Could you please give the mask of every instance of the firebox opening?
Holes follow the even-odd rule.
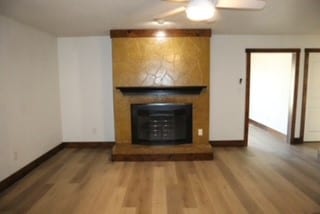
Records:
[[[131,104],[131,115],[132,137],[132,144],[157,145],[163,145],[190,144],[192,143],[192,104],[184,104],[162,103],[154,103],[150,104]]]

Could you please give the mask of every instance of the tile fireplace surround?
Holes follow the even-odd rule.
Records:
[[[213,154],[211,146],[209,143],[209,77],[210,55],[210,42],[211,30],[204,29],[190,30],[179,30],[165,30],[167,37],[161,38],[155,37],[157,30],[111,30],[112,43],[114,98],[115,123],[116,143],[112,152],[112,159],[116,161],[147,160],[204,160],[213,159]],[[167,104],[165,103],[182,104],[187,103],[192,105],[192,142],[188,144],[152,146],[154,145],[137,145],[132,143],[131,104],[155,104],[157,103]],[[199,135],[202,129],[202,134]]]

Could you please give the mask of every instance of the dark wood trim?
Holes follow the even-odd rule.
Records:
[[[112,155],[112,161],[193,161],[198,160],[196,161],[203,160],[213,160],[213,152],[209,153],[201,153],[197,154],[193,153],[189,154],[142,154],[116,154]]]
[[[296,54],[295,57],[295,71],[294,78],[295,76],[293,91],[292,104],[292,108],[290,111],[291,118],[289,115],[290,127],[288,133],[288,139],[290,140],[289,144],[295,144],[294,137],[295,131],[296,115],[297,103],[298,89],[299,75],[300,55],[300,51],[302,51],[298,48],[290,48],[268,49],[264,48],[260,49],[250,49],[250,48],[245,50],[246,54],[246,84],[245,113],[244,124],[245,122],[244,133],[244,140],[246,145],[247,145],[248,137],[249,115],[250,95],[250,78],[251,70],[250,66],[251,62],[251,53],[290,53],[290,52]]]
[[[156,37],[156,33],[160,31],[165,31],[167,37],[211,37],[212,32],[211,29],[168,29],[164,30],[154,29],[128,29],[126,30],[110,30],[110,34],[111,38],[126,38],[147,37]]]
[[[248,53],[292,53],[290,52],[300,53],[301,49],[299,48],[249,48],[245,50],[247,54]]]
[[[291,130],[288,131],[290,131],[288,134],[290,133],[290,144],[295,144],[295,131],[297,107],[298,91],[299,78],[300,60],[300,49],[296,50],[295,51],[296,56],[295,61],[295,75],[294,89],[293,98],[293,103],[291,117]],[[290,116],[289,114],[289,118],[290,120]]]
[[[214,147],[242,147],[246,146],[245,142],[242,140],[216,140],[212,141],[209,141],[210,144]]]
[[[294,138],[292,143],[293,145],[302,144],[303,142],[303,141],[301,137],[297,138]]]
[[[59,144],[59,145],[55,147],[28,164],[11,175],[5,179],[0,182],[0,192],[6,189],[10,186],[12,185],[22,178],[38,166],[42,163],[50,158],[60,151],[64,148],[64,145],[63,144]]]
[[[306,111],[307,93],[308,79],[309,61],[309,54],[310,52],[305,50],[304,66],[303,83],[302,101],[301,112],[301,118],[300,131],[300,135],[302,139],[303,142],[304,140],[304,136],[306,115]]]
[[[142,86],[136,87],[124,87],[120,86],[122,87],[116,87],[116,89],[119,89],[122,93],[124,95],[128,95],[126,96],[133,95],[148,95],[155,96],[168,95],[166,96],[173,95],[197,95],[202,94],[200,93],[208,87],[206,86],[172,86],[152,87],[140,87]]]
[[[66,148],[102,148],[111,149],[115,144],[115,142],[102,142],[98,141],[100,142],[63,142],[63,146]]]
[[[320,143],[320,141],[305,141],[302,143]]]
[[[251,70],[251,53],[250,53],[247,48],[246,53],[246,82],[245,95],[246,93],[245,100],[245,109],[244,128],[244,145],[247,146],[248,144],[248,140],[249,124],[249,120],[250,102],[250,88]]]
[[[14,173],[0,182],[0,192],[1,192],[9,187],[29,173],[38,166],[53,156],[60,151],[65,148],[97,148],[110,149],[114,146],[115,142],[62,142],[62,143],[52,149],[39,157]]]
[[[320,52],[320,48],[305,48],[305,52],[307,53],[314,52]]]
[[[302,142],[304,142],[304,137],[306,114],[307,96],[308,79],[309,67],[309,59],[310,53],[315,52],[320,52],[320,49],[318,48],[307,48],[309,49],[305,49],[304,65],[303,84],[302,101],[300,127],[300,137]]]
[[[276,130],[261,123],[256,121],[249,118],[249,124],[251,124],[264,130],[270,133],[276,137],[277,137],[283,141],[285,142],[287,137],[286,135]]]

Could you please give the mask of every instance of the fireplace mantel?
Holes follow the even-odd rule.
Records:
[[[153,96],[172,95],[197,95],[201,94],[202,90],[206,89],[208,87],[206,86],[160,86],[162,87],[148,86],[144,87],[138,86],[140,87],[116,87],[116,89],[119,89],[122,93],[124,95],[149,95]]]

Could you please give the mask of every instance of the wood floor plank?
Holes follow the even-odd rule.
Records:
[[[215,160],[211,161],[159,162],[110,162],[110,155],[111,151],[107,149],[92,149],[66,148],[41,165],[15,184],[0,194],[0,213],[27,213],[36,214],[40,213],[83,214],[91,213],[126,214],[180,214],[267,213],[320,213],[320,161],[317,157],[318,145],[308,145],[290,146],[262,130],[250,127],[249,144],[248,148],[214,148]]]
[[[127,185],[127,189],[124,202],[124,207],[136,207],[136,209],[139,205],[139,197],[141,192],[140,190],[144,184],[143,183],[144,179],[142,176],[143,172],[142,162],[140,163],[135,163],[133,167],[133,171],[130,177],[129,181]]]
[[[196,208],[196,203],[195,198],[193,194],[191,187],[190,189],[191,184],[189,179],[190,175],[190,172],[188,168],[188,163],[186,162],[177,162],[176,165],[176,170],[178,181],[179,186],[181,190],[180,194],[181,194],[183,205],[186,208]]]
[[[247,211],[251,213],[253,212],[258,213],[262,213],[262,211],[261,209],[255,202],[251,197],[253,197],[241,184],[235,177],[231,172],[229,168],[224,164],[219,164],[219,168],[222,172],[227,181],[229,181],[229,184],[236,195],[239,195],[238,199],[240,200],[241,204],[245,207]]]
[[[190,187],[193,191],[196,202],[196,208],[188,208],[184,209],[185,213],[195,213],[208,214],[212,214],[219,213],[215,211],[214,204],[218,202],[214,201],[211,201],[210,198],[209,194],[206,190],[206,185],[201,182],[200,177],[196,174],[192,174],[190,177],[190,182],[191,186]]]
[[[137,213],[136,208],[127,208],[129,207],[124,208],[122,207],[119,212],[119,214],[136,214]]]
[[[167,185],[166,191],[167,205],[167,214],[183,214],[184,207],[183,204],[181,193],[181,186],[177,184],[170,184],[172,185]]]
[[[260,154],[256,160],[249,163],[248,164],[255,166],[255,170],[260,170],[260,172],[263,176],[263,180],[267,181],[267,185],[270,192],[272,190],[276,191],[275,197],[279,196],[277,200],[281,203],[282,209],[280,210],[287,210],[287,212],[292,213],[296,212],[301,213],[308,213],[312,212],[313,208],[315,205],[311,199],[304,194],[291,182],[290,182],[280,174],[274,167],[274,165],[276,162],[280,164],[282,160],[277,157],[277,155],[270,157],[270,154]],[[289,203],[292,206],[288,206]],[[295,179],[294,177],[291,179]]]
[[[275,168],[279,173],[280,174],[296,187],[304,193],[311,199],[318,204],[320,204],[320,193],[319,195],[320,190],[320,186],[315,182],[311,179],[310,179],[303,174],[297,173],[298,172],[293,169],[288,167],[283,167],[275,166]],[[294,178],[296,179],[291,179]]]
[[[115,167],[110,161],[106,162],[105,157],[106,153],[100,155],[101,161],[97,160],[96,168],[86,182],[79,185],[79,188],[77,193],[79,200],[72,213],[84,213],[82,214],[88,213],[104,208],[107,200],[112,192],[111,190],[113,189],[118,179],[118,176],[117,172],[119,168],[120,162]]]
[[[167,209],[166,198],[166,192],[165,171],[163,166],[155,166],[153,171],[154,175],[153,189],[152,194],[152,213],[155,214],[161,214],[166,213]]]
[[[152,163],[144,162],[141,164],[142,170],[142,178],[144,178],[142,181],[142,186],[140,186],[138,199],[139,203],[137,209],[137,213],[144,214],[148,214],[152,212],[152,206],[151,208],[152,203],[153,181],[154,177],[153,176],[153,168]]]
[[[222,173],[217,166],[216,160],[215,162],[204,162],[196,166],[199,170],[199,174],[205,189],[209,195],[210,199],[213,204],[214,212],[217,213],[247,213],[246,209],[241,203],[237,196],[234,192],[231,187],[225,179]]]
[[[73,211],[73,209],[76,205],[77,198],[72,196],[76,194],[76,189],[78,185],[74,184],[60,184],[62,183],[55,185],[46,193],[46,198],[42,198],[30,209],[28,213],[42,214],[45,209],[46,213],[50,214],[59,213],[69,213]],[[56,203],[52,204],[52,202],[53,201]],[[68,200],[65,199],[68,198]],[[50,209],[47,208],[50,207]]]
[[[117,199],[121,196],[118,195],[122,195],[122,189],[126,190],[124,189],[126,188],[121,188],[117,186],[117,182],[121,176],[121,171],[123,164],[122,162],[121,164],[115,163],[117,164],[112,164],[112,168],[111,166],[106,172],[106,176],[107,176],[104,180],[99,183],[95,185],[100,185],[98,194],[93,195],[92,200],[91,206],[89,208],[87,213],[99,213],[102,211],[106,211],[101,213],[103,213],[107,212],[108,208],[113,205],[109,202],[109,198],[116,198],[111,200],[119,200]],[[85,207],[86,203],[84,200],[84,205]],[[123,203],[123,199],[121,205],[121,207]],[[94,178],[93,181],[95,180]]]
[[[264,208],[259,210],[264,213],[280,213],[277,209],[268,198],[266,198],[259,187],[259,183],[251,176],[250,175],[243,166],[239,166],[234,160],[234,152],[232,156],[231,157],[230,152],[222,152],[219,156],[223,156],[223,160],[224,162],[230,169],[236,177],[237,180],[242,187],[252,196],[250,200],[253,200],[257,206],[261,208],[263,207]],[[255,208],[252,209],[256,212],[258,212],[259,211]]]

